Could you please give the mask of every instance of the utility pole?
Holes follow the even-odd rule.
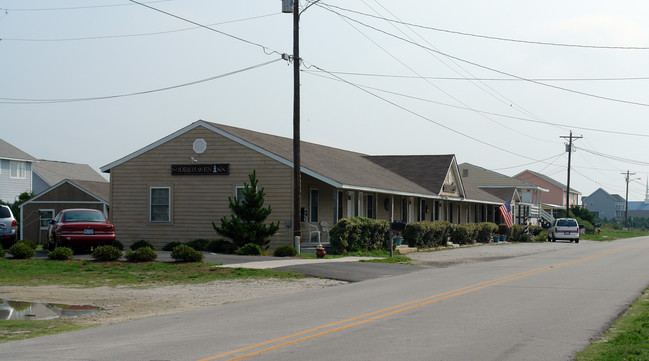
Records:
[[[627,227],[628,213],[628,189],[631,175],[635,175],[635,173],[630,173],[628,169],[626,173],[622,173],[620,174],[625,175],[626,185],[625,205],[625,210],[624,225],[625,229]]]
[[[570,197],[570,181],[571,165],[571,161],[572,145],[573,139],[579,139],[583,136],[573,136],[571,130],[569,136],[562,136],[559,138],[569,139],[569,143],[566,148],[566,150],[569,154],[568,155],[567,181],[566,198],[566,217],[570,217],[569,212],[570,205],[569,201]]]
[[[300,236],[301,232],[301,169],[300,146],[300,64],[301,60],[299,54],[299,1],[289,0],[283,0],[282,11],[286,13],[293,13],[293,57],[292,57],[294,69],[294,92],[293,115],[293,181],[294,191],[293,224],[294,236]]]

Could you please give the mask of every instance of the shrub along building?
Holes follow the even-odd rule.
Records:
[[[280,222],[280,229],[271,239],[271,248],[293,242],[293,202],[292,139],[199,120],[174,133],[101,168],[103,172],[110,173],[111,222],[115,225],[118,239],[126,245],[142,239],[161,247],[168,242],[220,238],[213,229],[212,222],[219,224],[222,217],[230,215],[228,197],[239,197],[249,174],[255,171],[261,187],[265,189],[265,204],[273,207],[267,222]],[[461,223],[488,221],[498,223],[503,222],[497,208],[506,201],[475,187],[465,188],[454,155],[372,156],[302,141],[301,145],[302,205],[302,244],[327,243],[328,229],[343,217],[360,216],[391,221],[401,220],[405,222],[440,220]]]

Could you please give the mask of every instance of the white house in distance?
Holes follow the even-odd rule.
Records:
[[[13,203],[22,192],[32,192],[32,166],[37,160],[37,159],[0,138],[0,200],[9,203]]]

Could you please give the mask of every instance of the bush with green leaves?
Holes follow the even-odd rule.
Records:
[[[134,251],[128,250],[125,256],[128,262],[151,262],[155,260],[158,256],[156,252],[152,248],[146,247],[141,247]]]
[[[123,252],[114,246],[105,245],[101,246],[95,248],[91,255],[95,260],[108,262],[112,261],[116,261],[123,256]]]
[[[162,249],[164,251],[171,251],[176,247],[183,244],[182,242],[177,241],[173,241],[164,245]]]
[[[116,240],[111,244],[122,252],[124,250],[124,246],[122,242],[118,240]]]
[[[516,242],[520,242],[522,234],[524,234],[524,225],[514,224],[510,229],[510,234],[507,240],[509,241]]]
[[[35,250],[28,244],[22,241],[20,241],[15,244],[9,248],[8,252],[12,254],[13,258],[18,259],[26,259],[31,258],[35,256]]]
[[[502,223],[498,225],[498,229],[497,233],[501,235],[506,235],[509,240],[511,237],[511,228],[507,227],[507,225],[503,223]]]
[[[494,223],[490,222],[482,222],[477,224],[478,230],[477,238],[476,239],[478,243],[489,243],[493,234],[498,230],[498,225]]]
[[[226,240],[212,240],[208,245],[207,249],[209,252],[227,254],[235,254],[237,247],[234,243]]]
[[[34,242],[30,240],[20,240],[16,243],[23,243],[27,245],[34,250],[36,250],[37,246],[38,245]]]
[[[453,233],[455,229],[455,225],[446,221],[426,221],[422,222],[416,222],[408,223],[404,232],[404,239],[410,247],[425,248],[444,247],[447,245],[448,239]]]
[[[290,244],[288,244],[277,247],[273,253],[275,257],[293,257],[297,255],[297,251],[294,246]]]
[[[342,218],[330,231],[330,241],[333,254],[345,254],[351,252],[359,252],[379,250],[389,250],[389,235],[390,223],[384,220],[378,220],[362,217],[355,217],[353,218]]]
[[[204,239],[196,239],[186,243],[188,246],[198,251],[207,251],[210,240]]]
[[[532,236],[535,237],[539,235],[543,230],[544,229],[540,226],[530,225],[529,227],[529,231]]]
[[[595,227],[589,222],[585,220],[578,218],[576,218],[580,228],[584,228],[586,233],[593,234],[594,234],[594,231]]]
[[[47,253],[47,255],[48,259],[53,260],[69,260],[73,258],[73,251],[71,248],[65,247],[59,247]]]
[[[474,223],[466,223],[464,224],[460,224],[456,226],[452,234],[451,238],[454,243],[462,245],[475,244],[478,233],[478,226]]]
[[[530,237],[530,235],[524,233],[522,234],[521,234],[518,240],[518,242],[530,242],[532,241],[532,237]]]
[[[541,231],[538,235],[534,236],[533,241],[536,242],[544,242],[548,240],[548,231],[546,230]]]
[[[202,262],[204,259],[204,255],[200,252],[186,245],[182,244],[182,245],[177,246],[173,249],[171,253],[171,257],[175,260],[179,262]]]
[[[252,243],[248,243],[236,251],[237,256],[238,255],[260,255],[261,253],[261,247],[259,247],[259,245]]]
[[[0,258],[4,258],[6,254],[5,255],[5,251],[0,245]]]
[[[149,242],[145,240],[141,240],[134,242],[130,247],[130,248],[133,252],[139,248],[147,247],[153,249],[153,245]]]

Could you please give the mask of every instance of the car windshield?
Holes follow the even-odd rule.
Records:
[[[11,216],[11,215],[10,211],[8,207],[0,207],[0,218],[10,218]]]
[[[572,219],[565,219],[561,220],[558,220],[557,225],[557,226],[562,227],[576,227],[577,225],[577,224],[576,220]]]
[[[66,222],[105,222],[105,219],[102,213],[98,212],[82,211],[69,211],[71,212],[66,212],[63,221]]]

